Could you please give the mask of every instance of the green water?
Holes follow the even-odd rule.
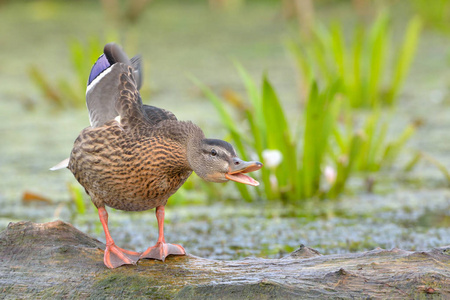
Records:
[[[450,109],[449,102],[450,73],[448,51],[449,39],[431,31],[425,31],[414,66],[401,98],[392,130],[401,130],[410,120],[421,119],[424,123],[393,170],[385,171],[375,177],[376,182],[373,194],[365,192],[364,178],[354,178],[350,183],[350,189],[339,202],[313,201],[288,208],[262,202],[247,204],[235,199],[227,201],[205,200],[202,192],[191,192],[166,208],[166,238],[169,242],[180,243],[191,253],[199,256],[225,259],[252,256],[279,257],[303,244],[325,253],[358,251],[376,248],[426,249],[450,244],[450,193],[443,175],[431,164],[422,161],[411,173],[403,174],[401,169],[411,156],[411,149],[423,150],[450,169]],[[0,6],[0,177],[0,229],[10,222],[25,220],[44,222],[59,218],[102,240],[103,233],[93,205],[88,204],[86,215],[76,214],[66,185],[76,181],[67,169],[50,173],[49,168],[68,156],[75,138],[88,123],[87,111],[83,110],[58,111],[47,104],[26,75],[30,64],[37,64],[53,80],[74,77],[68,56],[67,42],[72,38],[85,39],[93,35],[102,35],[109,30],[99,5],[91,2],[10,2]],[[238,59],[257,79],[266,69],[293,121],[298,114],[296,75],[293,65],[282,44],[288,29],[277,8],[269,4],[254,4],[235,12],[212,12],[202,4],[178,4],[170,3],[150,5],[135,29],[139,38],[134,45],[144,57],[146,76],[144,81],[151,97],[145,102],[171,110],[182,120],[194,120],[208,136],[223,138],[225,133],[212,106],[200,97],[199,91],[186,76],[192,74],[219,92],[230,88],[239,91],[244,90],[230,60]],[[110,210],[111,233],[121,247],[142,250],[154,243],[157,237],[156,221],[153,212],[128,213]],[[53,204],[38,203],[24,204],[21,199],[26,190],[49,198]],[[347,6],[320,9],[322,16],[345,16],[351,12]],[[225,189],[237,198],[232,184],[217,185],[217,189]]]

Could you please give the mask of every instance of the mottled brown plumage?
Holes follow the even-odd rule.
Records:
[[[258,162],[245,162],[239,159],[231,145],[221,140],[206,139],[201,129],[191,122],[178,121],[174,114],[165,110],[151,106],[143,105],[134,76],[142,77],[140,73],[117,45],[107,44],[104,52],[92,69],[87,91],[87,102],[92,126],[84,129],[76,140],[67,166],[92,199],[99,212],[100,219],[104,228],[107,242],[104,261],[107,266],[112,268],[125,264],[136,263],[138,258],[154,258],[163,260],[170,254],[181,255],[186,254],[181,246],[165,243],[163,231],[164,208],[170,196],[174,194],[194,171],[205,180],[217,182],[232,180],[258,186],[257,182],[244,174],[261,168],[262,164]],[[105,205],[125,211],[140,211],[155,208],[159,227],[159,236],[158,243],[143,253],[132,252],[117,247],[109,234]]]
[[[203,135],[202,131],[195,125],[189,122],[182,122],[171,120],[164,120],[156,126],[140,130],[141,137],[128,133],[117,121],[113,120],[98,128],[85,128],[75,142],[69,162],[69,168],[73,173],[78,181],[83,185],[97,207],[106,205],[117,209],[129,211],[142,211],[166,204],[168,199],[186,180],[192,172],[187,159],[187,148],[189,139],[197,139]]]

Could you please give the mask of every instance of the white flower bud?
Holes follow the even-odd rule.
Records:
[[[326,166],[324,172],[325,179],[326,179],[329,184],[334,184],[334,183],[336,180],[337,175],[336,171],[333,167],[329,166]]]
[[[264,161],[264,165],[269,168],[276,168],[281,162],[283,158],[282,153],[278,150],[274,149],[274,150],[267,149],[262,152],[263,159]]]

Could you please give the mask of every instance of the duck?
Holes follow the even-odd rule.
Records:
[[[162,108],[143,104],[139,91],[142,83],[142,65],[140,55],[130,59],[121,47],[115,43],[109,43],[104,46],[103,53],[94,64],[89,75],[86,92],[86,103],[89,115],[90,126],[83,129],[75,141],[69,158],[50,169],[53,170],[68,168],[90,197],[98,212],[99,218],[104,230],[106,242],[103,261],[107,268],[116,268],[123,265],[134,265],[141,259],[152,259],[164,261],[168,255],[187,255],[182,245],[166,243],[164,233],[165,206],[170,198],[185,182],[193,172],[206,181],[221,183],[233,181],[252,186],[258,186],[259,182],[246,174],[260,169],[264,165],[257,161],[245,161],[239,158],[231,144],[221,139],[206,138],[202,130],[191,121],[181,121],[171,112]],[[109,232],[107,207],[128,211],[143,211],[155,208],[155,212],[158,226],[158,241],[142,253],[119,248],[115,243]]]

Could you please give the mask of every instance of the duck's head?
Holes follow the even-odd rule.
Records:
[[[243,161],[242,159],[238,158],[234,149],[229,143],[222,140],[214,139],[202,139],[199,144],[196,145],[196,149],[192,149],[188,155],[189,164],[195,173],[206,181],[217,182],[225,182],[230,180],[254,186],[258,186],[259,182],[244,174],[258,170],[264,165],[257,161]]]

